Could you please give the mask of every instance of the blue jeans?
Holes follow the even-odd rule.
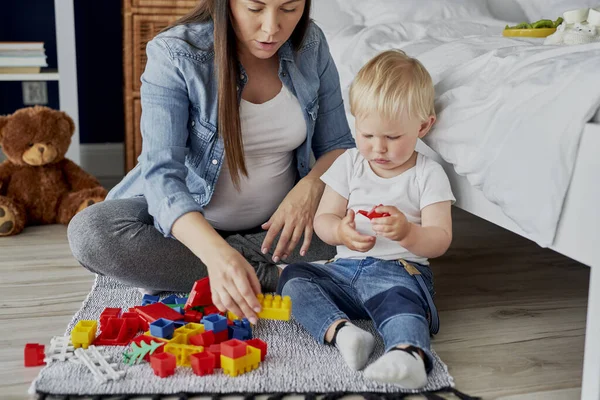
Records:
[[[427,371],[431,370],[430,333],[427,317],[429,310],[428,304],[415,278],[406,271],[400,262],[393,260],[384,260],[368,257],[364,259],[339,259],[324,265],[302,262],[288,265],[283,271],[278,283],[277,294],[288,295],[292,298],[292,314],[320,343],[325,343],[325,334],[333,322],[342,319],[371,319],[384,341],[386,352],[400,344],[411,345],[422,349],[426,356]],[[432,273],[428,266],[412,263],[420,271],[432,297],[434,293]]]

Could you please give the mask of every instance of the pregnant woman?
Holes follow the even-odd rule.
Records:
[[[332,258],[336,250],[313,236],[313,218],[324,188],[320,176],[344,150],[355,146],[345,115],[338,74],[322,31],[309,18],[311,0],[201,0],[192,12],[156,36],[147,46],[147,64],[141,79],[142,127],[143,147],[137,166],[110,192],[106,201],[87,208],[71,221],[68,231],[69,242],[74,255],[84,267],[95,273],[112,277],[148,293],[162,291],[189,291],[197,278],[210,277],[213,302],[222,311],[227,309],[254,322],[260,308],[255,295],[261,291],[274,291],[279,277],[278,262],[312,261]],[[311,165],[311,153],[317,161]]]

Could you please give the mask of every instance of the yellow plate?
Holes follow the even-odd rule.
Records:
[[[543,38],[548,36],[552,34],[556,31],[556,28],[540,28],[536,29],[503,29],[503,36],[512,37],[532,37]]]

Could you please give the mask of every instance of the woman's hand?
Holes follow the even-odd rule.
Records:
[[[261,311],[260,304],[256,296],[257,294],[261,293],[261,287],[255,272],[253,268],[241,254],[236,250],[228,245],[224,245],[219,248],[215,248],[211,255],[205,262],[208,272],[212,295],[212,300],[215,306],[222,312],[229,310],[241,318],[246,317],[252,324],[256,324],[258,318],[256,314]]]
[[[325,185],[317,178],[305,177],[289,192],[271,218],[261,227],[268,230],[262,245],[262,250],[263,254],[268,253],[277,235],[281,232],[277,246],[273,254],[273,262],[277,263],[281,259],[285,259],[290,256],[304,233],[304,240],[299,255],[304,256],[308,250],[310,245],[313,233],[313,220]]]

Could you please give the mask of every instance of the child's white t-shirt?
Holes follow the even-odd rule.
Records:
[[[352,209],[356,214],[355,220],[357,231],[367,235],[376,235],[371,226],[371,220],[357,212],[361,210],[369,211],[375,206],[380,204],[396,207],[405,214],[408,222],[421,225],[421,210],[427,206],[436,203],[446,201],[455,201],[448,178],[440,164],[419,153],[417,156],[416,165],[399,175],[391,178],[382,178],[375,174],[366,159],[359,153],[358,149],[354,148],[345,151],[320,178],[335,191],[348,200],[348,209]],[[428,259],[413,254],[396,242],[381,236],[377,236],[376,243],[372,249],[364,253],[351,250],[342,245],[337,247],[337,258],[360,258],[371,257],[389,260],[403,259],[428,265]]]

